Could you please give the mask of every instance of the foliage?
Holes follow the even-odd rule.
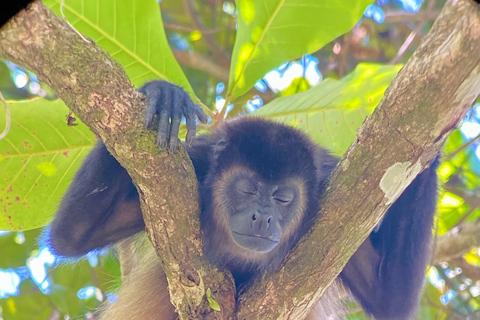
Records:
[[[4,181],[0,190],[0,201],[3,205],[3,212],[0,218],[0,230],[27,230],[44,226],[50,219],[73,176],[95,141],[93,134],[89,131],[88,127],[78,120],[71,126],[65,126],[68,109],[61,100],[47,102],[39,98],[25,102],[9,103],[12,120],[12,127],[8,136],[0,145],[1,174]],[[5,126],[5,118],[0,118],[0,126]]]
[[[78,31],[90,37],[114,58],[123,65],[130,79],[134,85],[138,86],[152,79],[159,79],[168,80],[182,86],[192,93],[190,85],[172,54],[167,42],[157,1],[109,1],[83,0],[81,1],[65,1],[63,11],[66,17]],[[60,8],[61,0],[48,0],[43,2],[61,16]]]
[[[299,57],[304,54],[315,52],[333,39],[349,30],[356,24],[371,1],[365,0],[352,2],[348,0],[338,0],[334,2],[329,2],[313,0],[275,0],[263,1],[241,0],[236,2],[238,13],[238,29],[233,50],[229,81],[228,94],[235,98],[249,90],[266,72],[282,63]]]
[[[326,79],[311,89],[292,95],[278,98],[256,111],[255,115],[267,117],[291,124],[308,132],[315,141],[338,155],[342,155],[354,140],[358,128],[363,122],[366,116],[372,112],[383,96],[384,92],[399,70],[401,66],[359,64],[355,70],[349,75],[340,80]]]
[[[314,140],[339,155],[343,154],[355,137],[358,128],[382,98],[383,93],[401,66],[387,63],[405,61],[418,43],[416,38],[404,49],[405,39],[417,28],[421,37],[431,24],[431,18],[417,19],[413,14],[397,21],[395,17],[407,11],[417,12],[422,1],[378,1],[373,6],[371,0],[352,1],[288,0],[240,0],[236,2],[208,0],[162,0],[160,5],[154,0],[135,1],[121,0],[66,0],[63,6],[65,17],[77,30],[90,38],[122,64],[134,85],[138,86],[151,79],[160,78],[182,85],[200,103],[209,107],[214,121],[246,113],[280,120],[307,131]],[[51,318],[53,314],[71,317],[92,316],[90,312],[102,302],[114,300],[113,289],[119,280],[119,266],[105,251],[94,254],[76,264],[59,264],[36,244],[41,227],[48,224],[62,195],[83,158],[96,141],[88,128],[77,119],[76,126],[67,126],[68,109],[61,101],[38,98],[20,102],[14,100],[40,95],[55,98],[31,73],[7,62],[0,63],[0,89],[9,99],[12,127],[6,138],[0,142],[0,230],[17,231],[0,235],[0,316],[6,320]],[[451,135],[445,147],[445,160],[438,172],[446,187],[439,204],[438,233],[442,234],[480,216],[478,197],[480,184],[476,140],[461,128]],[[454,262],[429,267],[427,283],[418,319],[454,319],[475,318],[480,302],[480,279],[458,273]],[[480,268],[479,250],[473,250],[463,258],[471,268]],[[426,17],[437,15],[442,2],[430,0],[423,8]],[[61,17],[61,0],[44,0]],[[476,107],[465,121],[479,124]],[[349,319],[366,319],[362,312],[349,314]],[[368,5],[365,15],[376,20],[360,19]],[[13,285],[7,288],[3,279],[9,279]],[[0,118],[0,129],[5,125],[3,114]],[[216,309],[215,300],[210,300],[211,307]]]

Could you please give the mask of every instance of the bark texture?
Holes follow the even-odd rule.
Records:
[[[320,217],[310,233],[301,241],[280,270],[269,278],[258,281],[239,299],[238,319],[303,319],[389,207],[418,173],[422,171],[439,151],[449,133],[453,130],[480,93],[480,15],[478,5],[469,0],[449,0],[427,37],[387,91],[378,108],[359,131],[358,137],[334,173],[323,202]],[[230,278],[207,263],[201,253],[202,242],[199,230],[196,182],[191,165],[184,152],[169,156],[159,152],[154,143],[154,134],[141,129],[144,102],[128,80],[122,68],[95,44],[85,42],[63,21],[54,15],[39,2],[35,2],[0,30],[0,56],[29,68],[52,87],[71,109],[105,141],[108,148],[127,169],[140,189],[142,207],[150,237],[161,257],[169,282],[173,301],[183,319],[233,318],[235,292]],[[210,287],[213,297],[222,307],[222,312],[211,313],[204,294]]]
[[[149,236],[156,248],[169,280],[171,298],[182,319],[226,319],[231,318],[235,302],[235,290],[231,276],[225,274],[207,262],[202,253],[202,237],[200,231],[197,183],[194,170],[184,149],[171,156],[155,147],[155,133],[142,129],[143,116],[146,105],[143,97],[131,84],[123,68],[105,52],[92,42],[86,42],[64,21],[48,9],[39,1],[35,1],[0,29],[0,57],[28,68],[55,90],[57,94],[75,114],[79,116],[106,145],[109,150],[128,171],[136,184],[142,200],[142,208]],[[211,288],[213,298],[222,306],[222,312],[213,312],[206,298],[206,290]]]
[[[340,272],[350,257],[367,237],[389,207],[407,186],[430,162],[439,152],[446,139],[475,101],[480,92],[480,7],[471,0],[450,0],[446,4],[430,32],[387,90],[383,99],[371,117],[369,117],[359,131],[357,138],[334,172],[321,207],[320,217],[309,234],[302,239],[280,270],[269,278],[257,282],[238,302],[238,319],[302,319],[314,306],[330,283]]]

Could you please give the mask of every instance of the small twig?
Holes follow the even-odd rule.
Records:
[[[341,46],[341,50],[339,54],[338,55],[338,62],[337,75],[341,78],[346,74],[347,70],[347,58],[349,54],[351,51],[351,43],[352,37],[349,35],[344,35],[342,39],[343,41],[343,45]]]
[[[425,25],[428,20],[424,18],[410,34],[402,45],[397,53],[397,54],[390,62],[390,64],[395,64],[400,62],[400,59],[412,43],[417,34],[418,34]],[[426,15],[431,12],[432,12],[433,9],[435,4],[435,0],[430,0],[428,4],[428,6],[425,11],[424,11]]]
[[[456,227],[460,227],[473,213],[477,207],[471,207],[468,212],[463,215],[455,224],[452,228],[452,229]]]
[[[211,35],[212,34],[203,34],[206,29],[201,20],[199,14],[196,10],[193,0],[184,0],[184,6],[187,13],[192,19],[194,25],[203,35],[207,45],[210,49],[216,58],[221,59],[229,63],[229,57],[226,52],[223,51],[215,41]]]
[[[4,131],[0,135],[0,140],[4,138],[5,138],[9,131],[11,123],[11,118],[9,110],[8,105],[1,92],[0,90],[0,99],[2,102],[4,106],[6,115],[6,122]]]
[[[171,30],[178,31],[190,32],[197,31],[197,30],[198,29],[189,27],[171,23],[164,23],[164,27]],[[204,34],[213,34],[226,29],[226,27],[218,27],[220,28],[210,29],[205,29],[201,31],[203,35]]]
[[[400,62],[400,59],[406,51],[409,48],[417,34],[418,34],[425,24],[425,22],[420,22],[417,26],[410,34],[402,45],[397,53],[397,55],[388,63],[392,64],[396,64]]]
[[[446,191],[461,197],[468,206],[473,209],[478,208],[480,207],[480,195],[479,195],[475,192],[465,190],[461,187],[458,186],[451,182],[451,178],[445,185],[444,183],[443,189]]]
[[[422,11],[415,14],[411,13],[406,13],[403,11],[389,11],[385,12],[385,22],[392,23],[400,23],[408,21],[429,21],[434,20],[439,16],[440,11],[437,10],[433,11]]]
[[[84,37],[79,31],[74,28],[66,18],[63,11],[64,4],[64,0],[61,1],[60,10],[62,17],[64,20],[70,27],[74,32],[80,36],[85,43],[91,43],[91,41]]]
[[[448,161],[454,158],[457,154],[466,149],[470,146],[476,142],[480,139],[480,134],[478,134],[478,135],[457,149],[446,156],[443,158]]]

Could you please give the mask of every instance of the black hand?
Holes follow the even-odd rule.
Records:
[[[149,103],[146,113],[144,124],[145,128],[150,127],[156,114],[159,119],[157,142],[160,148],[165,148],[168,140],[169,152],[174,152],[178,144],[178,138],[179,128],[182,117],[186,118],[187,131],[186,141],[190,146],[193,141],[196,133],[196,124],[195,115],[202,122],[207,122],[207,116],[200,107],[193,102],[185,91],[180,87],[169,82],[156,80],[147,83],[138,90],[146,95]]]

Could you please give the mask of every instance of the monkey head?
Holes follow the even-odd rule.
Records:
[[[327,178],[326,171],[322,174],[323,167],[314,160],[319,149],[303,134],[288,126],[256,118],[242,118],[241,121],[229,121],[215,132],[217,141],[208,173],[200,188],[202,197],[202,209],[201,220],[206,242],[205,251],[214,263],[225,264],[230,270],[239,272],[265,270],[276,267],[284,258],[286,254],[309,228],[309,222],[317,215],[321,182]],[[323,151],[328,165],[334,165],[334,158]]]

